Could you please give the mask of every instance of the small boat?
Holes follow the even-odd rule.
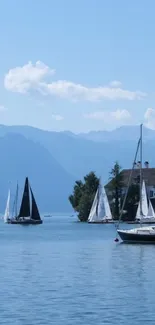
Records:
[[[99,182],[99,185],[90,211],[88,219],[88,223],[113,223],[112,215],[111,212],[108,200],[104,186],[102,186]]]
[[[132,177],[132,172],[134,168],[139,148],[140,146],[140,200],[136,216],[137,221],[140,223],[140,227],[125,230],[119,229],[119,223],[118,226],[117,233],[118,233],[120,237],[124,242],[131,243],[150,243],[154,242],[155,244],[155,226],[149,226],[145,227],[141,225],[149,220],[150,224],[153,218],[155,219],[155,215],[150,199],[149,202],[149,209],[147,203],[147,198],[145,184],[142,178],[142,124],[140,127],[140,139],[139,139],[136,153],[134,161],[132,170],[129,179],[128,189],[130,185],[130,180]],[[114,239],[117,243],[118,239],[118,238]],[[123,206],[125,205],[125,201],[124,199],[124,203]],[[127,192],[125,198],[126,200],[127,194]],[[121,220],[121,216],[120,214],[120,218]]]
[[[51,217],[53,216],[49,214],[43,216],[47,218]]]
[[[18,216],[17,213],[17,208],[18,188],[18,184],[17,187],[15,202],[16,208],[16,213],[15,217],[7,219],[7,223],[11,224],[30,225],[35,225],[42,224],[43,222],[41,219],[40,215],[32,190],[31,185],[30,187],[28,177],[26,177],[23,195],[19,212]],[[31,203],[30,201],[31,198]]]

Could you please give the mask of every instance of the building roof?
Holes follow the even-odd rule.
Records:
[[[155,168],[142,168],[142,175],[144,182],[145,180],[146,186],[155,186]],[[128,182],[131,171],[131,169],[123,169],[120,174],[122,175],[123,182],[123,186],[126,187],[128,186]],[[140,174],[140,170],[138,168],[133,170],[132,178],[132,182],[130,183],[136,183],[136,179],[137,181]],[[110,188],[111,182],[113,181],[111,181],[107,183],[105,187],[108,188]]]

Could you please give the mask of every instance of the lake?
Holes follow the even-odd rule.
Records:
[[[46,325],[50,324],[63,325],[103,325],[155,324],[155,245],[128,245],[114,242],[116,231],[114,225],[93,225],[76,222],[73,217],[60,217],[45,218],[42,226],[31,226],[7,225],[0,221],[0,291],[1,295],[0,308],[0,324],[29,325]]]

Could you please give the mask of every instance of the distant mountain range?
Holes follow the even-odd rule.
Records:
[[[79,134],[80,137],[97,142],[117,141],[121,141],[123,136],[123,140],[128,141],[135,141],[135,139],[139,137],[139,126],[123,126],[121,127],[116,129],[112,131],[92,131],[88,133],[83,133]],[[155,131],[147,128],[145,127],[143,127],[143,138],[145,141],[148,140],[155,140]]]
[[[70,211],[70,206],[67,198],[70,192],[74,182],[74,179],[52,156],[47,149],[40,144],[32,141],[19,134],[13,134],[9,133],[0,138],[0,151],[1,155],[0,162],[0,211],[3,211],[8,189],[11,185],[11,191],[14,195],[15,192],[17,181],[19,182],[19,194],[22,195],[24,185],[25,177],[28,176],[41,211],[57,211],[61,212],[66,210]]]
[[[73,186],[75,179],[80,179],[92,170],[96,172],[98,176],[102,176],[103,183],[108,182],[109,172],[117,159],[123,168],[130,168],[131,166],[139,136],[139,126],[125,126],[113,131],[90,132],[76,135],[71,132],[50,132],[27,126],[8,126],[0,125],[0,151],[1,155],[0,162],[0,211],[4,211],[5,202],[10,181],[13,194],[14,193],[17,179],[22,190],[25,176],[29,176],[32,187],[41,211],[48,212],[63,212],[72,211],[68,200],[68,196],[72,191]],[[155,131],[143,127],[144,143],[144,153],[143,158],[150,162],[151,167],[155,167]]]

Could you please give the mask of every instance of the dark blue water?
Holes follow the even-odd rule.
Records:
[[[0,221],[0,324],[31,325],[60,324],[67,325],[91,325],[130,324],[134,325],[141,324],[155,324],[155,245],[130,245],[118,244],[114,243],[115,233],[114,225],[94,225],[78,223],[69,217],[54,217],[46,220],[43,225],[25,227],[14,225],[6,225]]]

